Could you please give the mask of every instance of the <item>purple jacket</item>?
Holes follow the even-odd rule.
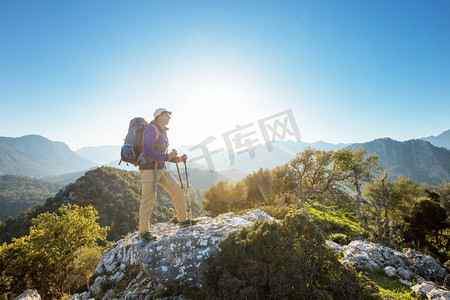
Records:
[[[154,169],[155,161],[158,161],[158,169],[164,169],[164,162],[168,160],[168,156],[167,151],[169,144],[168,138],[166,132],[169,129],[165,128],[161,128],[160,125],[153,121],[152,121],[148,127],[144,130],[143,137],[143,148],[144,156],[146,163],[139,165],[139,169],[142,170]],[[156,131],[154,126],[157,126],[160,132],[159,138],[155,141],[156,137]]]

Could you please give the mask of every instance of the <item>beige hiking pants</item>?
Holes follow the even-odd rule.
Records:
[[[154,190],[154,170],[140,170],[142,186],[142,195],[139,213],[139,233],[150,232],[150,220],[154,206],[156,202],[156,194]],[[177,220],[180,222],[186,221],[187,217],[186,206],[183,191],[180,185],[167,170],[159,169],[157,171],[157,183],[168,192],[174,202],[174,206],[177,213]]]

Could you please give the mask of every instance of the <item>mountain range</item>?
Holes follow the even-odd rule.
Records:
[[[355,149],[359,147],[365,147],[369,153],[377,153],[380,157],[380,163],[388,172],[391,178],[395,179],[400,174],[410,177],[416,181],[434,184],[450,181],[450,129],[437,136],[432,136],[420,139],[400,142],[387,138],[379,139],[366,143],[344,144],[333,144],[320,141],[313,143],[286,141],[277,141],[251,149],[243,153],[222,151],[211,156],[214,165],[207,166],[204,159],[194,159],[200,157],[201,153],[189,150],[193,146],[183,146],[178,148],[179,153],[186,153],[191,159],[188,163],[189,176],[198,178],[197,182],[202,188],[206,188],[218,180],[240,180],[246,175],[261,168],[273,168],[289,161],[298,153],[308,147],[324,150],[337,150],[347,147]],[[69,179],[74,180],[83,174],[86,170],[103,165],[128,170],[138,170],[133,166],[128,166],[124,163],[118,166],[121,145],[82,148],[74,152],[64,143],[51,141],[41,136],[35,135],[29,135],[17,138],[0,137],[0,175],[8,174],[35,177],[55,182],[65,182]],[[176,173],[175,167],[168,163],[169,169]],[[201,179],[209,178],[213,179],[203,183]]]
[[[46,176],[53,176],[87,169],[97,165],[89,160],[80,156],[74,152],[64,143],[51,141],[39,135],[28,135],[26,136],[14,138],[10,137],[0,137],[0,175],[20,175],[39,178]]]

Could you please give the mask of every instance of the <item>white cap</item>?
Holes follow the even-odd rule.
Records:
[[[164,108],[159,108],[157,109],[156,109],[153,115],[154,117],[155,118],[161,114],[165,112],[168,112],[169,114],[173,113]]]

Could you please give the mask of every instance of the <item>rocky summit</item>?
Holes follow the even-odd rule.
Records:
[[[136,232],[119,241],[103,255],[101,260],[96,269],[96,277],[93,283],[86,292],[74,295],[71,299],[154,299],[156,294],[163,294],[170,290],[181,290],[185,288],[201,288],[203,283],[203,273],[206,269],[205,259],[217,250],[220,241],[229,234],[237,232],[241,229],[252,225],[257,221],[277,221],[272,217],[260,210],[253,210],[243,215],[237,216],[232,213],[223,214],[214,218],[204,217],[198,220],[197,224],[191,227],[179,228],[176,224],[164,223],[159,223],[152,226],[152,233],[159,238],[155,241],[147,243],[139,240],[139,236]]]

